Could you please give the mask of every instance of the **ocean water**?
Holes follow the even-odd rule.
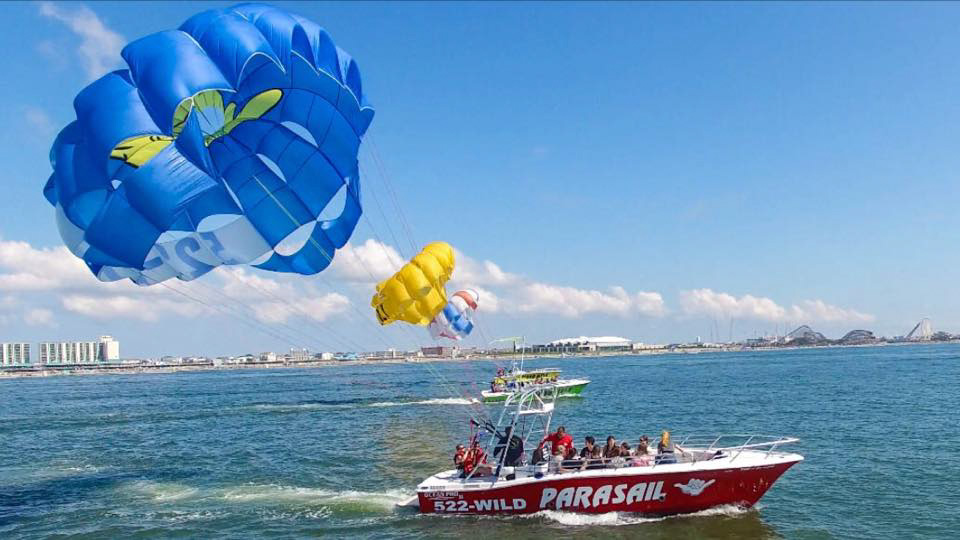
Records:
[[[453,446],[467,436],[471,401],[496,367],[492,362],[392,365],[0,380],[0,538],[385,538],[743,538],[957,538],[960,532],[960,345],[929,345],[764,352],[534,360],[527,367],[559,366],[569,375],[586,376],[593,381],[582,398],[562,400],[555,417],[581,442],[583,435],[635,438],[669,428],[675,433],[758,433],[801,437],[794,449],[807,459],[787,472],[754,509],[721,508],[695,515],[655,519],[626,514],[587,516],[549,511],[527,517],[436,517],[394,508],[424,477],[449,466]]]

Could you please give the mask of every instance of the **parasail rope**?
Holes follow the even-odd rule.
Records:
[[[253,315],[253,317],[258,319],[256,312],[252,307],[216,288],[198,281],[191,282],[190,287],[203,287],[214,294],[234,303],[242,308],[250,311]],[[252,283],[243,284],[260,292],[266,297],[268,295],[281,302],[287,305],[293,310],[300,311],[299,306],[261,288]],[[294,333],[306,337],[314,346],[322,344],[318,341],[312,341],[316,338],[303,330],[296,328],[283,321],[276,322]],[[347,345],[349,347],[356,346],[349,341],[331,330],[320,325],[316,325],[316,327],[328,332],[332,335],[339,346]]]
[[[286,207],[263,183],[256,174],[251,176],[257,183],[268,197],[275,203],[297,228],[304,226]],[[316,242],[311,235],[308,240],[328,262],[329,265],[333,263],[332,255],[327,253],[325,249]],[[462,394],[457,389],[453,388],[442,374],[427,363],[429,370],[439,377],[443,382],[459,396],[463,398]],[[349,302],[350,306],[359,314],[361,318],[371,324],[374,322],[366,317],[356,306],[353,302]],[[377,282],[378,281],[362,259],[358,257],[358,259],[370,277],[372,281]],[[383,339],[384,328],[380,328],[380,333],[377,333],[378,338],[383,342],[388,349],[390,348],[389,343]],[[394,199],[398,207],[398,212],[404,222],[406,221],[396,199]],[[329,284],[324,276],[320,275],[320,279],[326,283],[331,290],[334,288]],[[350,189],[346,186],[346,193],[350,196],[356,198]],[[253,150],[239,141],[233,140],[238,144],[245,147],[249,151]],[[413,248],[412,239],[412,235],[410,235],[409,226],[407,225],[408,238],[411,242]],[[203,115],[203,111],[198,109],[198,112]],[[375,198],[379,207],[379,199]],[[386,224],[389,230],[389,223]],[[384,243],[380,240],[381,246]],[[358,163],[358,172],[359,170],[359,161]],[[382,214],[382,205],[380,208]],[[370,224],[368,218],[368,226]],[[391,228],[391,236],[393,234]]]
[[[411,244],[412,249],[416,252],[416,244],[412,230],[400,204],[398,196],[393,188],[392,183],[386,173],[386,169],[383,164],[378,152],[376,143],[372,133],[367,136],[370,142],[371,156],[385,186],[388,193],[392,199],[405,232],[408,240]]]
[[[274,329],[261,324],[251,322],[246,316],[236,314],[218,305],[215,305],[187,293],[165,282],[158,282],[158,284],[181,296],[205,306],[211,309],[233,317],[246,325],[287,343],[294,347],[298,346],[295,342],[290,340],[290,337],[279,332]]]

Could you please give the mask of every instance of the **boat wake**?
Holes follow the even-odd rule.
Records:
[[[353,490],[337,491],[315,488],[275,485],[249,485],[225,489],[217,494],[221,499],[242,503],[282,503],[320,505],[341,509],[364,510],[391,510],[400,502],[408,498],[412,492],[400,490],[388,490],[380,492],[370,492]]]
[[[199,488],[182,484],[139,480],[121,486],[121,490],[134,497],[161,504],[192,503],[200,502],[215,503],[219,506],[225,503],[260,506],[292,508],[303,507],[324,507],[326,512],[377,512],[392,511],[397,504],[409,498],[414,492],[397,489],[374,492],[351,490],[338,491],[325,489],[273,484],[253,484],[224,487]]]
[[[538,518],[568,526],[624,526],[660,522],[668,520],[683,519],[694,517],[724,516],[733,517],[749,513],[753,510],[734,505],[724,505],[692,513],[658,517],[650,517],[622,512],[611,512],[603,514],[585,514],[547,510],[524,516],[528,518]]]
[[[479,403],[479,400],[475,399],[459,398],[433,398],[435,399],[430,399],[415,401],[387,402],[378,402],[368,405],[371,407],[392,407],[399,406],[422,405],[470,405]]]
[[[433,398],[429,399],[404,401],[383,401],[371,402],[367,401],[343,402],[322,401],[298,403],[264,403],[256,404],[246,407],[255,411],[271,413],[286,413],[335,409],[370,408],[397,407],[401,406],[454,405],[471,405],[479,403],[479,400],[463,398]]]
[[[200,489],[181,484],[168,482],[156,482],[144,480],[140,480],[121,486],[121,490],[138,497],[149,499],[155,502],[164,503],[197,498],[200,493]]]

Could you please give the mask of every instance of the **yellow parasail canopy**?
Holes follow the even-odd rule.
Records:
[[[447,298],[444,286],[451,276],[454,268],[454,257],[453,248],[445,242],[436,242],[426,245],[423,250],[391,277],[378,284],[370,305],[375,308],[377,317],[382,326],[399,320],[418,325],[426,326],[447,305]]]

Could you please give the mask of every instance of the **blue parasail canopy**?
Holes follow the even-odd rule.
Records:
[[[269,5],[241,4],[227,9],[206,11],[193,16],[178,29],[155,33],[129,43],[121,53],[129,68],[111,72],[85,87],[73,100],[77,118],[59,133],[49,154],[53,170],[43,194],[55,208],[58,227],[65,244],[102,281],[128,278],[144,286],[174,277],[190,281],[223,264],[246,264],[272,271],[314,274],[326,268],[354,231],[362,212],[357,158],[360,142],[375,114],[366,101],[357,64],[316,23]]]

